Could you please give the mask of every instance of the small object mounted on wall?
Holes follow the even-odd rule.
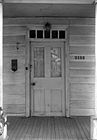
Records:
[[[19,50],[19,44],[21,43],[17,42],[16,45],[16,49]]]
[[[11,62],[11,69],[14,73],[15,72],[18,70],[18,60],[16,59],[12,59]]]
[[[51,25],[48,21],[46,24],[45,22],[44,28],[46,31],[50,31],[51,29]]]

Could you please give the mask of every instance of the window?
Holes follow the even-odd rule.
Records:
[[[55,47],[51,48],[51,77],[61,77],[62,76],[61,65],[62,65],[61,62],[61,48],[58,48]]]
[[[50,31],[45,30],[44,33],[44,37],[49,39],[50,37]]]
[[[45,77],[45,73],[44,70],[45,72],[44,68],[45,70],[44,63],[44,48],[42,47],[35,47],[34,50],[34,77],[35,77],[39,78],[40,76],[40,78]]]
[[[35,39],[35,38],[38,39],[65,39],[65,30],[30,30],[29,33],[29,37]]]
[[[59,39],[64,39],[65,37],[65,31],[61,30],[59,32]]]
[[[34,30],[30,30],[29,35],[30,38],[35,38],[36,36],[36,31]]]
[[[58,37],[58,31],[56,30],[52,30],[52,39],[57,39]]]
[[[37,30],[37,38],[43,38],[43,30]]]

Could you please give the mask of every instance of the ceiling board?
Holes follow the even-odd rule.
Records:
[[[93,0],[4,0],[5,3],[59,3],[72,4],[91,4],[95,1]]]
[[[31,4],[25,3],[27,4],[21,3],[23,4],[18,3],[16,4],[4,4],[4,17],[94,17],[95,15],[95,5],[85,4],[86,5],[80,4]]]

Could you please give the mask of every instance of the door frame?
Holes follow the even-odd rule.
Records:
[[[30,52],[31,47],[29,46],[31,46],[31,42],[44,41],[44,42],[47,41],[52,41],[51,39],[43,39],[45,40],[37,39],[30,39],[29,36],[29,30],[34,29],[32,28],[36,29],[40,27],[40,28],[42,27],[43,29],[43,25],[32,25],[27,27],[26,41],[25,56],[25,116],[27,117],[31,116],[31,63],[30,65],[31,59],[31,52],[30,54],[31,50]],[[65,113],[66,117],[69,117],[70,113],[69,112],[69,92],[70,94],[69,89],[69,26],[65,25],[54,25],[52,26],[58,29],[60,29],[60,28],[65,30],[66,34],[65,34],[66,36],[64,40],[62,38],[62,40],[64,43],[64,56],[63,56],[65,61],[64,62],[64,83],[65,99],[64,98],[65,106]],[[58,39],[56,40],[54,40],[53,41],[57,41],[59,40]]]

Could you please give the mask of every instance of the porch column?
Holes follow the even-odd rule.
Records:
[[[3,11],[2,0],[0,0],[0,107],[4,108],[3,107]]]
[[[91,139],[96,140],[97,140],[97,0],[95,0],[95,114],[92,118],[91,116]]]

